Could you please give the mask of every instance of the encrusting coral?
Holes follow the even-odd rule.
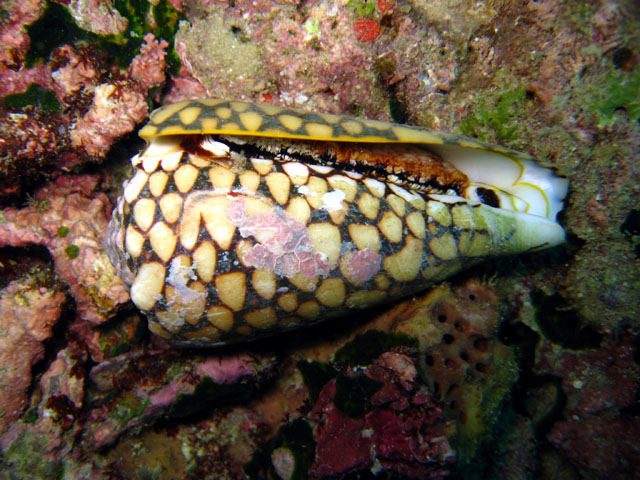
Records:
[[[107,224],[111,204],[104,193],[95,193],[100,181],[100,176],[81,175],[69,177],[59,177],[56,181],[41,188],[35,195],[34,200],[36,204],[22,209],[8,208],[3,210],[0,225],[0,246],[18,246],[41,245],[47,248],[53,258],[56,272],[69,286],[69,291],[76,301],[80,318],[95,324],[103,323],[114,314],[121,305],[128,301],[129,296],[122,281],[115,275],[115,271],[102,248],[102,237]]]

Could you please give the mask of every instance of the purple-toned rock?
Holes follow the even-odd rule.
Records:
[[[625,335],[619,339],[605,338],[599,349],[576,352],[564,349],[545,340],[537,353],[536,370],[562,377],[562,389],[567,397],[563,418],[555,423],[547,439],[564,453],[571,462],[585,477],[610,478],[640,478],[636,465],[640,464],[640,419],[630,411],[637,405],[637,394],[640,383],[640,368],[633,358],[633,344],[631,336]]]
[[[82,427],[82,409],[84,401],[84,387],[85,377],[82,365],[86,359],[86,354],[82,346],[71,341],[66,348],[58,352],[57,356],[35,386],[33,399],[39,399],[38,403],[32,406],[34,414],[28,419],[13,423],[5,434],[0,436],[0,446],[3,450],[8,465],[19,463],[30,465],[29,469],[42,469],[46,465],[76,464],[80,459],[79,452],[73,452],[74,442]]]
[[[44,357],[43,341],[51,337],[53,327],[60,316],[65,297],[63,293],[31,286],[28,281],[24,282],[13,281],[0,292],[0,370],[2,374],[2,393],[0,397],[0,434],[10,422],[17,420],[29,402],[28,392],[32,379],[32,367]]]
[[[123,432],[148,426],[161,416],[185,417],[226,400],[243,396],[258,389],[276,373],[275,357],[241,354],[232,355],[180,357],[175,351],[142,353],[126,354],[95,366],[90,373],[93,389],[91,393],[93,401],[97,406],[89,412],[84,436],[92,448],[99,449],[112,444]]]
[[[314,435],[317,444],[311,476],[318,479],[331,478],[363,470],[392,472],[409,478],[438,479],[447,477],[456,456],[446,436],[452,433],[453,423],[444,420],[442,411],[428,391],[420,387],[415,366],[410,358],[400,353],[386,352],[363,372],[370,379],[381,384],[379,389],[370,397],[371,408],[361,416],[347,415],[336,406],[339,379],[331,380],[323,389],[309,417],[315,422]],[[355,370],[350,370],[346,376],[353,379],[357,374]],[[357,396],[357,391],[349,393]]]

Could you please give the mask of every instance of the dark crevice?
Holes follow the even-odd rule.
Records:
[[[598,348],[603,336],[593,328],[585,324],[576,310],[567,307],[563,298],[558,294],[548,296],[539,291],[534,291],[531,296],[537,313],[536,317],[539,325],[545,336],[553,342],[574,350]]]

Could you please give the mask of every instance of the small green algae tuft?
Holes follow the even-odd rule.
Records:
[[[616,111],[622,109],[626,111],[630,121],[635,122],[640,121],[640,69],[632,73],[628,73],[621,71],[615,71],[609,74],[605,81],[605,88],[601,91],[600,95],[595,94],[595,100],[591,103],[590,108],[597,116],[598,120],[598,128],[604,128],[611,127],[615,123]]]
[[[111,416],[117,421],[119,425],[125,425],[133,419],[142,416],[151,404],[150,400],[146,398],[141,398],[134,395],[125,395],[122,399],[116,406],[116,409]]]
[[[27,193],[25,205],[28,207],[33,207],[39,212],[43,212],[47,211],[50,207],[50,202],[48,198],[40,199],[33,195]]]
[[[525,97],[525,92],[523,88],[501,91],[495,96],[481,99],[468,113],[466,117],[460,122],[460,129],[463,134],[487,142],[495,140],[508,143],[518,137],[518,132],[522,124],[518,121],[520,108],[522,108]]]
[[[131,347],[130,343],[128,342],[121,342],[117,344],[116,344],[110,353],[110,357],[115,357],[119,355],[130,351]]]
[[[65,226],[60,226],[57,231],[57,233],[58,237],[63,238],[64,238],[68,235],[69,231],[69,228]]]
[[[370,0],[349,0],[346,5],[361,16],[370,16],[374,14],[376,10],[376,5],[374,1]]]
[[[314,18],[310,18],[303,24],[303,28],[313,37],[318,37],[320,33],[320,27],[318,19]]]
[[[39,417],[38,407],[34,407],[29,410],[23,415],[22,420],[25,423],[35,423]]]
[[[48,113],[57,113],[61,110],[61,106],[56,97],[54,92],[43,87],[36,83],[31,83],[26,90],[22,93],[8,95],[3,98],[5,108],[12,109],[19,109],[23,110],[28,107],[34,107]]]
[[[80,250],[80,248],[76,245],[72,244],[65,248],[65,252],[67,255],[69,259],[74,259],[78,257]]]

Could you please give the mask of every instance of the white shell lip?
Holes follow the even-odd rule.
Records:
[[[564,201],[568,191],[568,179],[556,175],[552,169],[541,166],[533,160],[514,158],[503,153],[462,147],[451,145],[443,145],[433,149],[469,178],[470,186],[464,194],[468,199],[480,201],[476,192],[478,188],[486,188],[494,191],[500,200],[500,208],[520,213],[533,215],[556,221],[557,214],[563,209]]]
[[[162,157],[172,153],[180,149],[180,140],[183,135],[170,135],[168,136],[158,136],[150,137],[148,144],[143,154],[148,157]]]

